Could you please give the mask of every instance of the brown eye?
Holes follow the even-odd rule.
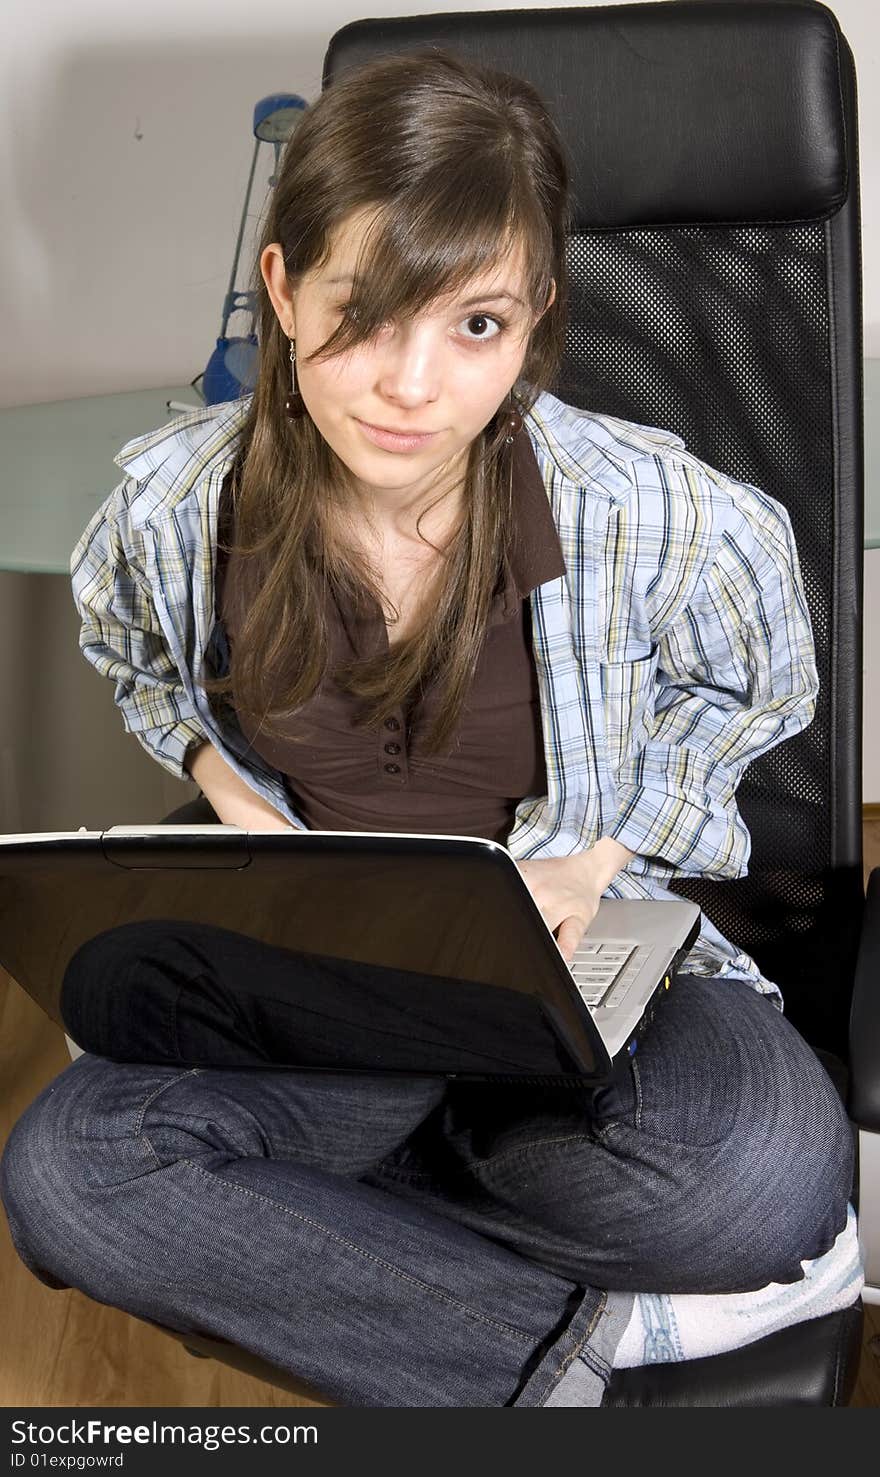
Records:
[[[470,315],[463,321],[471,331],[474,336],[464,335],[472,342],[486,341],[497,338],[501,333],[505,326],[501,320],[485,314],[478,313]]]

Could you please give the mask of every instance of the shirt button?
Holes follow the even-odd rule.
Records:
[[[400,766],[395,763],[387,763],[384,767],[385,771],[390,774],[396,774],[400,772]]]
[[[384,751],[389,754],[397,754],[401,752],[401,745],[395,742],[384,744]]]
[[[399,721],[393,717],[384,720],[384,726],[391,731],[397,731],[400,727]]]

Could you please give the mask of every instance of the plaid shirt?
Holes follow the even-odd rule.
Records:
[[[548,794],[522,799],[506,845],[516,859],[569,855],[611,834],[637,855],[606,890],[609,897],[670,898],[664,883],[676,876],[741,877],[747,870],[751,839],[735,804],[735,791],[748,762],[810,724],[818,688],[811,628],[789,517],[779,503],[752,485],[729,478],[693,456],[675,434],[571,407],[543,392],[523,425],[535,449],[566,563],[567,575],[539,586],[531,595],[533,642],[544,734]],[[218,725],[198,684],[214,622],[214,573],[219,495],[248,406],[248,399],[196,409],[127,444],[114,459],[126,475],[93,516],[71,555],[73,595],[82,619],[80,650],[99,672],[112,679],[125,726],[157,761],[179,778],[188,747],[209,739],[236,773],[295,827],[303,828],[280,774],[255,755],[236,728]],[[703,916],[701,932],[683,967],[692,973],[743,978],[782,1005],[778,988]]]

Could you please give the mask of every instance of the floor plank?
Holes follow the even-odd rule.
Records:
[[[0,1215],[0,1299],[7,1329],[19,1332],[0,1341],[0,1405],[7,1407],[83,1406],[92,1407],[296,1407],[320,1404],[285,1392],[215,1361],[192,1358],[180,1343],[140,1320],[95,1301],[74,1290],[51,1290],[28,1272],[14,1250],[5,1215]],[[5,1143],[12,1126],[40,1090],[71,1063],[61,1028],[49,1021],[18,985],[0,969],[0,1145]],[[866,1307],[863,1353],[852,1407],[880,1407],[880,1306]],[[880,864],[880,820],[865,823],[865,872]]]

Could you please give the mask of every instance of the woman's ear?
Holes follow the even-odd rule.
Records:
[[[547,300],[543,310],[534,319],[532,323],[532,332],[540,320],[548,310],[554,301],[556,296],[556,284],[555,279],[551,279],[550,287]]]
[[[292,296],[287,279],[282,246],[277,242],[266,247],[260,258],[260,269],[269,295],[282,328],[287,337],[295,337],[295,319]]]

